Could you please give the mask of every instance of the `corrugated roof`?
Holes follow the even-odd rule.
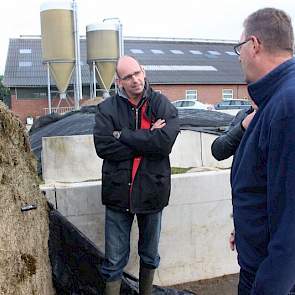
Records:
[[[146,68],[147,77],[152,84],[244,84],[244,78],[239,64],[238,56],[230,54],[233,50],[233,43],[223,42],[207,42],[188,40],[179,40],[175,39],[171,40],[151,39],[128,39],[124,41],[125,54],[135,56]],[[20,86],[20,87],[43,86],[47,86],[47,73],[46,66],[42,63],[41,42],[41,38],[18,38],[14,39],[10,39],[4,77],[4,84],[9,87]],[[89,68],[86,58],[86,39],[81,39],[81,52],[82,84],[89,84]],[[157,54],[157,50],[161,50],[162,54]],[[52,79],[51,85],[56,85]]]

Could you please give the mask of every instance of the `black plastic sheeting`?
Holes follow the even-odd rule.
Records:
[[[204,130],[205,132],[210,128],[214,129],[220,127],[228,126],[232,120],[233,116],[226,113],[214,111],[201,110],[197,109],[179,109],[178,111],[180,122],[181,128],[186,127],[187,129],[190,127],[199,127],[201,131],[203,127],[207,127]]]
[[[50,209],[49,216],[49,253],[52,270],[53,282],[57,295],[98,295],[103,294],[105,285],[99,271],[103,259],[103,255],[89,239],[55,209],[49,204]],[[138,295],[138,281],[134,276],[124,273],[122,278],[121,295]],[[159,287],[154,285],[152,295],[188,295],[195,294],[188,291],[182,291],[170,288]]]
[[[38,162],[38,174],[42,176],[41,165],[42,137],[81,135],[92,134],[95,121],[96,106],[84,106],[78,111],[69,112],[64,115],[60,115],[55,113],[41,117],[35,121],[29,133],[32,150],[36,157]],[[222,134],[233,118],[234,117],[226,113],[195,109],[197,110],[179,110],[180,125],[182,130],[191,130],[219,135]]]

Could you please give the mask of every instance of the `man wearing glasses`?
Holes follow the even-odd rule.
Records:
[[[294,36],[290,17],[283,11],[271,8],[267,8],[256,11],[245,20],[240,43],[235,46],[248,86],[248,93],[259,108],[244,134],[240,144],[236,152],[231,172],[231,180],[233,200],[233,213],[235,229],[235,241],[238,253],[238,261],[241,268],[239,286],[239,295],[280,295],[295,294],[291,287],[295,284],[295,135],[295,61],[293,57],[294,49]]]
[[[177,111],[164,95],[152,90],[145,78],[145,72],[137,60],[129,56],[124,56],[119,59],[116,67],[117,81],[119,89],[117,94],[98,105],[94,130],[94,141],[97,154],[103,159],[102,178],[102,202],[106,207],[105,230],[105,258],[100,272],[106,281],[105,295],[115,295],[120,293],[121,278],[123,270],[129,260],[130,242],[130,232],[134,217],[136,214],[139,231],[138,251],[140,258],[139,287],[139,294],[151,294],[154,271],[158,267],[160,259],[158,252],[162,213],[163,208],[168,205],[171,183],[171,173],[169,155],[179,132],[179,125]]]

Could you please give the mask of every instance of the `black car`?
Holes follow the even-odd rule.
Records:
[[[250,100],[242,99],[231,99],[229,100],[225,100],[214,105],[214,109],[217,110],[238,109],[246,109],[250,107],[251,106],[251,102]]]

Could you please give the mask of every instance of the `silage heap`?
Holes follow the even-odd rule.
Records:
[[[31,294],[38,295],[48,295],[55,294],[52,284],[51,270],[48,253],[48,240],[49,232],[48,209],[45,197],[40,193],[38,183],[35,160],[31,152],[25,130],[20,121],[0,102],[0,196],[1,200],[0,205],[0,294],[27,295]],[[22,212],[21,209],[27,205],[36,205],[37,209]]]

